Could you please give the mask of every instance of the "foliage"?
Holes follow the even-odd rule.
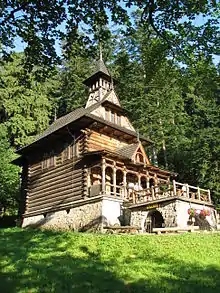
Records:
[[[6,229],[0,231],[1,287],[4,292],[46,292],[54,292],[58,293],[73,292],[113,293],[117,292],[148,293],[164,292],[168,293],[175,292],[187,292],[194,293],[198,292],[209,293],[219,292],[220,288],[219,278],[220,266],[220,247],[219,234],[204,234],[194,235],[190,234],[180,235],[165,235],[161,236],[153,235],[148,236],[128,235],[102,235],[53,232],[48,231],[42,232],[35,230]]]
[[[182,1],[159,1],[161,0],[138,1],[130,0],[125,3],[123,1],[115,0],[102,1],[98,0],[92,1],[69,1],[65,0],[61,1],[22,1],[2,1],[0,8],[0,35],[3,53],[6,57],[9,52],[9,48],[13,46],[15,39],[19,37],[26,44],[25,53],[27,57],[26,62],[26,69],[31,70],[34,65],[40,65],[39,69],[51,67],[56,59],[56,53],[55,46],[57,39],[60,41],[64,39],[70,44],[77,39],[82,40],[88,44],[91,43],[91,39],[96,38],[97,32],[101,40],[108,38],[108,31],[104,30],[105,26],[111,23],[119,25],[130,25],[132,28],[132,19],[129,18],[129,10],[139,8],[141,11],[141,23],[146,26],[146,35],[151,36],[152,32],[156,33],[158,37],[164,40],[173,53],[181,53],[182,59],[190,57],[195,53],[209,56],[217,51],[219,39],[217,36],[219,31],[219,4],[215,1],[202,1],[198,0]],[[80,35],[80,31],[86,27],[91,29],[92,34],[85,36]],[[203,25],[197,25],[195,20],[199,16],[203,21]]]
[[[11,162],[16,156],[14,153],[14,149],[10,148],[10,144],[7,135],[6,127],[0,124],[0,212],[5,213],[9,212],[16,213],[17,209],[17,204],[19,201],[19,178],[18,173],[19,175],[20,168],[16,166],[11,164]]]
[[[130,113],[130,117],[135,127],[144,135],[151,138],[155,143],[156,150],[148,150],[152,163],[159,161],[159,165],[179,174],[177,180],[206,188],[210,188],[212,192],[212,197],[217,205],[220,197],[219,192],[219,159],[220,155],[219,150],[219,126],[220,120],[219,97],[219,73],[216,67],[209,58],[202,57],[199,61],[195,55],[191,59],[191,63],[186,67],[168,58],[170,50],[168,46],[154,35],[150,39],[145,33],[145,29],[139,21],[140,16],[138,11],[134,16],[136,23],[135,31],[127,30],[122,31],[117,39],[117,46],[114,63],[112,65],[114,76],[118,78],[117,91],[124,106]]]
[[[0,123],[6,126],[9,136],[10,141],[13,146],[22,146],[31,142],[36,134],[43,131],[48,126],[51,108],[51,102],[47,97],[47,88],[48,86],[46,82],[42,83],[37,81],[32,74],[26,74],[23,70],[22,64],[23,60],[22,54],[13,54],[13,61],[9,62],[3,62],[0,67],[0,114],[1,112]]]
[[[71,50],[65,51],[64,49],[64,58],[62,63],[62,67],[58,75],[57,92],[58,96],[55,100],[57,104],[58,112],[58,116],[63,115],[81,106],[85,105],[88,95],[87,89],[83,82],[91,73],[91,58],[89,58],[87,50],[84,44],[81,44],[76,42],[71,45]]]

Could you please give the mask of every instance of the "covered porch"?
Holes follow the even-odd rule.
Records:
[[[194,201],[211,203],[210,191],[186,184],[179,183],[174,180],[170,182],[170,174],[168,171],[162,170],[157,167],[148,165],[136,165],[108,158],[109,157],[102,157],[99,163],[87,169],[87,196],[91,197],[99,195],[103,195],[112,198],[120,199],[133,205],[143,204],[149,202],[154,202],[162,199],[178,197],[185,198]]]

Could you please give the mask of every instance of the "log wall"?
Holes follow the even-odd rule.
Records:
[[[45,168],[44,160],[45,160],[44,154],[40,154],[38,159],[33,162],[29,162],[28,170],[27,191],[25,215],[31,214],[46,213],[46,212],[70,206],[76,200],[82,199],[84,187],[84,169],[81,163],[81,156],[84,137],[75,143],[77,144],[77,151],[71,158],[67,159],[65,148],[54,146],[55,151],[53,151],[55,165]]]
[[[127,145],[129,144],[125,141],[120,140],[120,138],[114,138],[109,135],[110,136],[104,135],[106,134],[99,133],[95,131],[91,131],[89,135],[87,135],[86,144],[88,152],[89,151],[106,150],[112,151],[115,152],[116,150],[117,149],[122,148]]]

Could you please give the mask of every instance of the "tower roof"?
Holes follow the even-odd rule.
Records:
[[[109,72],[102,59],[101,57],[100,59],[96,61],[95,68],[95,69],[92,75],[86,79],[83,83],[88,86],[96,79],[100,76],[104,77],[106,80],[111,81],[111,77]]]

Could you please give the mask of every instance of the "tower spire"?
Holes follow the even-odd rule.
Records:
[[[102,52],[102,45],[100,40],[99,45],[99,60],[102,61],[103,61]]]

